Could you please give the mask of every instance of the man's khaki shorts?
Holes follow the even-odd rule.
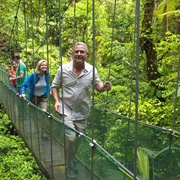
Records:
[[[65,133],[66,137],[70,140],[75,140],[76,138],[76,132],[70,129],[70,128],[77,130],[78,131],[84,133],[85,130],[87,126],[87,119],[79,120],[73,120],[69,117],[68,116],[64,116],[64,124],[65,124],[69,127],[71,127],[69,128],[66,128]],[[61,116],[61,120],[63,120],[62,115]]]

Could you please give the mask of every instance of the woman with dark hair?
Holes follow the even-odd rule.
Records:
[[[8,72],[9,77],[8,75],[9,80],[11,83],[11,89],[15,91],[16,91],[16,75],[17,65],[16,61],[12,60],[11,63],[11,68]]]

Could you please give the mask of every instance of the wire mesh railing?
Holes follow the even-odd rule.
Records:
[[[1,69],[0,72],[0,100],[4,107],[11,120],[13,125],[18,133],[23,139],[27,147],[31,151],[35,158],[39,166],[44,173],[48,179],[68,179],[67,177],[65,155],[65,141],[64,130],[69,128],[60,121],[57,117],[50,113],[43,111],[25,99],[20,98],[15,92],[11,90],[9,81],[7,73]],[[103,149],[96,141],[92,141],[92,139],[84,134],[78,132],[70,129],[76,133],[79,145],[75,158],[75,163],[78,170],[76,174],[76,179],[92,179],[96,180],[101,179],[121,179],[128,180],[133,179],[133,174],[126,168]],[[45,133],[46,137],[42,135]]]
[[[137,165],[138,177],[141,179],[149,177],[150,180],[176,180],[180,179],[180,142],[180,133],[167,129],[139,122],[138,125],[138,151],[143,150],[143,154],[138,153]],[[94,128],[98,130],[95,135],[97,141],[102,143],[103,147],[117,160],[123,164],[128,169],[133,172],[134,160],[134,132],[135,122],[134,120],[106,110],[96,110],[94,123]],[[147,168],[149,169],[148,173],[145,177],[145,170]],[[104,137],[100,136],[105,132]],[[145,156],[149,157],[145,161]],[[106,124],[103,128],[102,124]]]
[[[94,136],[96,141],[91,139],[91,125],[92,114],[90,114],[86,135],[75,131],[79,142],[79,147],[76,156],[76,164],[79,170],[77,175],[77,179],[91,179],[123,180],[134,179],[133,175],[134,149],[134,120],[106,110],[95,109],[94,114]],[[61,176],[61,179],[66,179],[65,156],[65,152],[64,148],[65,144],[64,130],[68,128],[59,120],[58,115],[53,110],[52,100],[50,96],[49,103],[48,112],[44,112],[40,109],[24,99],[19,98],[14,91],[10,90],[6,71],[0,70],[0,100],[3,104],[13,124],[23,138],[30,150],[34,155],[39,165],[47,176],[48,176],[52,179],[57,179]],[[138,127],[138,146],[137,169],[137,179],[162,180],[178,180],[180,177],[180,134],[167,129],[139,122]],[[41,135],[44,129],[49,139],[43,139]]]

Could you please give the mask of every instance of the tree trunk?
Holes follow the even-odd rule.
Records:
[[[141,47],[144,52],[145,52],[147,61],[146,66],[147,77],[149,81],[158,79],[160,76],[158,70],[157,53],[155,49],[155,47],[153,42],[152,33],[152,24],[154,7],[155,3],[154,0],[145,0],[144,7],[144,16],[142,24],[141,44]]]

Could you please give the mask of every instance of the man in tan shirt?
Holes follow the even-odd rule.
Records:
[[[95,67],[93,72],[93,66],[86,62],[88,55],[88,49],[86,44],[82,42],[77,42],[73,48],[73,60],[59,68],[52,83],[52,93],[54,100],[54,107],[55,111],[59,112],[65,124],[73,129],[83,133],[86,127],[87,122],[87,118],[89,114],[90,108],[91,92],[92,94],[93,83],[95,88],[99,92],[103,92],[111,89],[111,83],[107,81],[103,84],[101,80],[99,79],[97,71]],[[65,134],[67,138],[67,167],[68,176],[72,177],[76,175],[74,175],[74,165],[73,163],[75,154],[74,143],[76,139],[76,132],[66,129]],[[62,91],[59,95],[59,91],[62,87],[63,93]],[[93,76],[95,81],[93,82]],[[93,74],[94,71],[94,75]]]

